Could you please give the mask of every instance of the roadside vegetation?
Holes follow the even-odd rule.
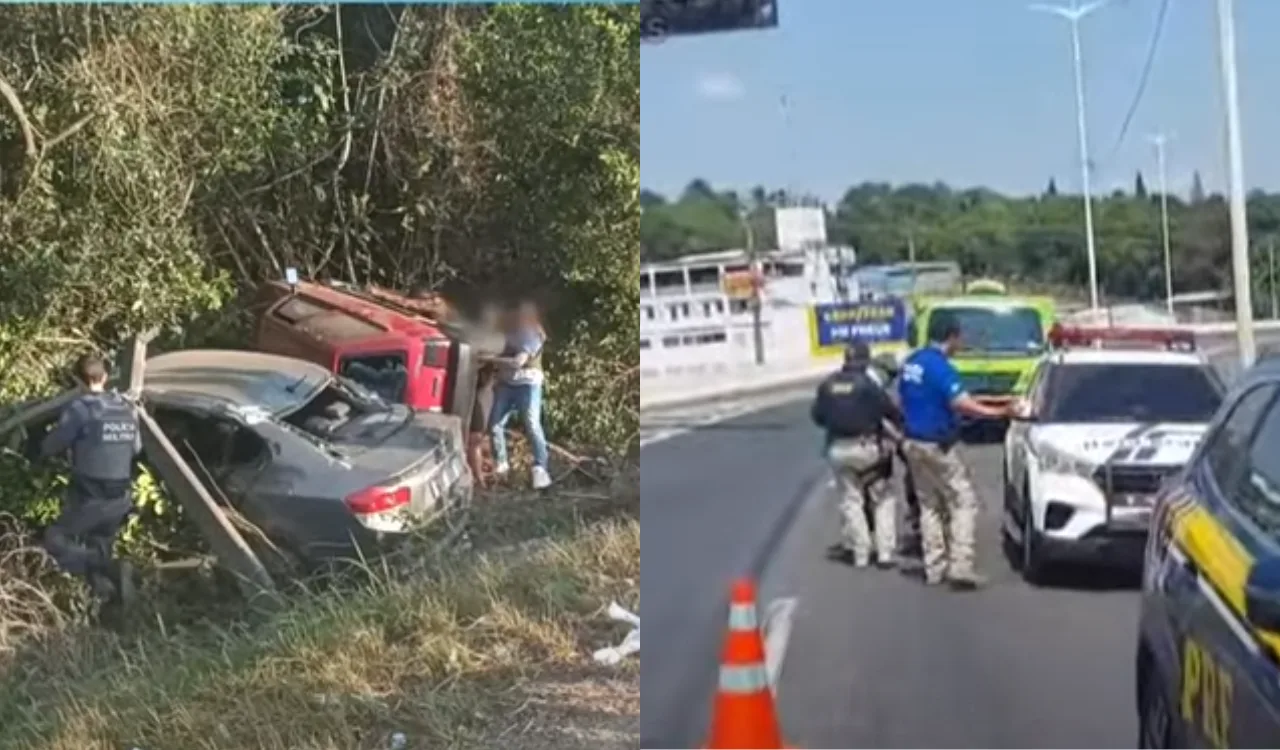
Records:
[[[498,747],[519,736],[523,747],[610,747],[638,715],[638,666],[594,667],[589,654],[624,635],[601,614],[611,598],[635,609],[639,569],[637,316],[639,143],[638,13],[634,7],[480,6],[25,6],[0,7],[0,411],[66,386],[65,366],[84,350],[112,353],[132,333],[158,326],[156,349],[246,345],[254,286],[295,266],[303,276],[406,288],[430,285],[466,307],[486,298],[532,293],[543,303],[549,322],[547,424],[550,439],[575,454],[600,459],[593,472],[536,499],[513,489],[489,493],[452,538],[424,537],[415,566],[372,565],[364,574],[304,583],[284,593],[284,606],[267,615],[237,601],[225,576],[204,566],[170,571],[161,564],[201,547],[162,485],[144,472],[136,488],[141,511],[122,543],[147,580],[143,610],[114,632],[92,626],[83,596],[31,543],[56,512],[65,476],[0,449],[0,746],[40,748],[375,748],[402,731],[411,747]]]
[[[121,631],[89,627],[47,593],[60,587],[30,585],[34,572],[54,581],[41,556],[7,550],[0,563],[0,747],[78,750],[117,748],[263,748],[267,750],[390,748],[401,733],[405,749],[519,747],[594,750],[634,747],[639,730],[639,660],[606,667],[592,663],[591,651],[617,643],[626,632],[603,614],[611,599],[638,611],[640,537],[637,477],[619,477],[612,486],[538,498],[494,495],[474,513],[465,535],[446,547],[421,539],[419,563],[409,570],[376,564],[340,580],[302,586],[282,595],[286,605],[270,616],[224,608],[217,619],[167,611],[174,603],[154,598],[135,626]]]

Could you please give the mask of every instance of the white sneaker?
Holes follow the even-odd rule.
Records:
[[[550,486],[552,482],[551,478],[548,472],[545,468],[538,466],[534,466],[532,470],[532,485],[534,489],[539,490],[544,489]]]
[[[504,462],[495,466],[494,471],[495,475],[500,477],[504,477],[508,474],[510,469],[509,464]]]

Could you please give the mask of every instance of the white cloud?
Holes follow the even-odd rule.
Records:
[[[696,84],[696,90],[701,97],[711,100],[720,101],[730,101],[740,99],[745,93],[745,87],[741,80],[731,73],[704,73],[699,75]]]

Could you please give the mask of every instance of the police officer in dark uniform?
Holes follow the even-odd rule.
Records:
[[[899,535],[900,553],[902,557],[919,560],[921,553],[919,519],[920,514],[919,501],[914,482],[902,450],[902,433],[895,430],[889,434],[898,466],[902,468],[903,500],[905,501],[904,528]],[[895,355],[887,353],[874,358],[868,372],[893,398],[897,391],[900,372],[900,363]]]
[[[41,446],[41,456],[45,459],[70,452],[71,479],[59,518],[47,529],[44,540],[45,548],[65,571],[87,580],[96,595],[105,601],[122,594],[126,575],[111,554],[116,538],[132,508],[131,486],[134,459],[141,452],[141,435],[134,406],[117,391],[106,391],[107,371],[102,358],[86,354],[76,362],[76,374],[88,390],[65,407],[55,428],[47,435]]]
[[[870,355],[868,346],[859,340],[846,349],[844,366],[819,386],[811,411],[812,420],[826,432],[825,454],[832,467],[841,498],[840,509],[844,524],[845,545],[835,545],[827,551],[833,557],[851,556],[855,567],[871,565],[873,552],[877,566],[888,568],[895,564],[896,509],[889,487],[893,456],[885,431],[884,423],[901,424],[900,412],[881,385],[869,375]],[[873,541],[868,515],[874,518],[875,537]]]

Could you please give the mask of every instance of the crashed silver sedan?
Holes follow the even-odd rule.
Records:
[[[275,355],[233,350],[186,350],[148,358],[141,404],[209,491],[257,526],[275,545],[303,563],[375,553],[440,512],[470,502],[473,483],[465,462],[461,424],[457,417],[425,412],[386,402],[372,392],[313,363]],[[27,442],[40,440],[42,431],[28,424]]]

